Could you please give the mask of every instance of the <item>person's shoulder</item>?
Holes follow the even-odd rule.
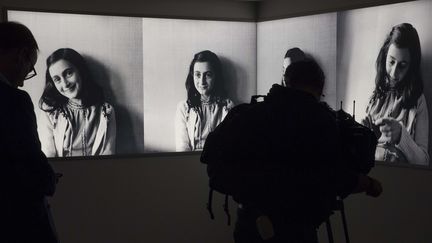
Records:
[[[106,102],[105,102],[102,104],[102,108],[108,110],[114,110],[114,108],[110,103]]]
[[[416,111],[418,113],[422,113],[426,111],[427,113],[428,108],[426,99],[424,94],[421,94],[417,100]]]
[[[6,88],[2,89],[1,99],[6,102],[13,105],[15,107],[26,108],[33,109],[33,104],[31,100],[30,96],[26,91],[15,88],[8,86]]]
[[[336,116],[336,111],[325,102],[318,102],[318,106],[317,106],[319,110],[321,110],[322,113],[333,118],[337,117]]]
[[[215,104],[216,104],[223,107],[227,109],[230,109],[234,107],[234,104],[232,100],[228,98],[217,98]]]
[[[61,117],[67,119],[68,119],[68,117],[65,111],[61,108],[54,108],[49,106],[45,104],[43,104],[43,109],[40,109],[39,112],[40,112],[39,115],[40,120],[38,121],[45,123],[49,121],[50,123],[54,125],[57,124],[59,117]]]
[[[426,104],[426,99],[424,94],[422,93],[419,97],[417,101],[418,106],[425,104]]]
[[[15,88],[1,82],[0,83],[0,90],[1,96],[0,96],[2,99],[7,98],[21,98],[26,97],[28,96],[27,92],[24,91],[17,88]]]
[[[230,109],[234,107],[234,103],[231,99],[227,98],[225,100],[224,98],[224,103],[226,107]]]
[[[110,103],[106,102],[104,102],[101,106],[103,116],[106,117],[111,117],[115,112],[114,108]]]
[[[310,112],[315,116],[316,121],[318,122],[324,126],[337,126],[336,111],[332,109],[327,103],[323,102],[319,102],[314,112]]]
[[[185,111],[189,109],[189,104],[188,106],[187,100],[183,100],[177,103],[177,110],[180,111]]]

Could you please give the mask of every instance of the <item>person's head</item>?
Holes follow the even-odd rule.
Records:
[[[419,37],[415,28],[411,24],[403,23],[393,27],[380,50],[376,62],[376,67],[377,71],[376,78],[376,88],[375,92],[377,97],[385,95],[385,93],[391,89],[396,90],[402,97],[404,107],[411,107],[415,105],[419,96],[420,96],[423,91],[423,86],[420,69],[421,63],[421,49]]]
[[[306,58],[304,60],[293,63],[288,66],[284,76],[287,87],[295,89],[304,91],[309,93],[319,100],[322,93],[325,81],[325,76],[323,71],[314,59]]]
[[[306,58],[305,54],[300,48],[296,47],[295,47],[288,50],[287,51],[284,57],[283,64],[282,81],[282,85],[286,86],[284,79],[284,74],[288,66],[293,63],[296,62],[303,60]]]
[[[70,100],[89,106],[103,102],[103,95],[101,89],[93,80],[84,58],[79,53],[72,49],[68,48],[63,48],[55,51],[47,58],[46,63],[47,67],[46,74],[46,81],[45,88],[39,103],[40,109],[47,111],[53,110],[58,108]]]
[[[37,60],[38,46],[34,37],[30,30],[25,26],[19,23],[13,22],[0,22],[0,31],[1,35],[0,40],[0,71],[8,80],[13,87],[22,87],[24,80],[28,79],[36,75],[34,68]]]
[[[190,65],[188,74],[185,85],[186,87],[188,98],[188,104],[191,106],[196,106],[200,104],[202,100],[213,98],[217,98],[222,96],[224,92],[223,91],[224,80],[221,63],[217,55],[209,50],[205,50],[194,55],[194,57]]]

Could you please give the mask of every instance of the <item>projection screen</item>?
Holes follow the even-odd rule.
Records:
[[[35,68],[38,75],[25,83],[24,89],[31,95],[37,115],[40,139],[51,157],[113,155],[200,151],[207,135],[224,117],[227,110],[237,104],[249,102],[251,95],[266,94],[273,83],[281,83],[285,51],[297,46],[322,66],[326,76],[323,100],[333,108],[353,113],[355,100],[355,120],[373,128],[379,138],[376,160],[387,164],[429,167],[432,148],[429,130],[431,123],[432,85],[428,81],[432,79],[432,34],[430,30],[432,2],[427,0],[409,2],[321,14],[256,22],[129,17],[14,10],[6,10],[8,20],[21,22],[30,28],[39,44],[39,58]],[[103,96],[93,108],[83,113],[81,104],[71,95],[78,87],[85,94],[86,82],[79,71],[81,86],[71,82],[53,83],[54,67],[60,63],[52,54],[58,49],[72,49],[84,58],[91,81]],[[196,112],[191,100],[194,95],[201,97],[201,102],[219,107],[210,117],[203,118]],[[46,96],[47,86],[65,97],[62,104],[52,103],[56,108],[39,105],[40,100],[51,100]],[[196,72],[207,75],[210,81],[203,84],[195,82]],[[212,120],[209,126],[200,123],[204,120]],[[194,61],[208,65],[198,67]],[[69,60],[69,67],[77,66]],[[206,100],[206,92],[213,94]],[[207,61],[195,61],[202,57]],[[101,95],[93,95],[94,100]],[[415,43],[418,38],[419,48]]]
[[[374,158],[385,164],[426,167],[430,167],[431,139],[429,129],[431,122],[431,112],[427,112],[432,102],[432,86],[429,81],[432,77],[432,34],[430,26],[431,18],[432,1],[414,1],[410,2],[330,13],[260,22],[257,27],[258,45],[258,92],[265,92],[271,83],[281,79],[281,71],[285,53],[288,49],[297,47],[316,60],[323,68],[326,75],[326,83],[323,100],[336,110],[341,108],[354,115],[357,121],[373,129],[380,140]],[[381,48],[383,54],[378,58]],[[406,52],[405,56],[400,54]]]
[[[8,20],[23,23],[32,31],[39,44],[39,57],[35,69],[39,75],[26,83],[23,89],[29,93],[35,106],[35,110],[38,120],[39,135],[44,152],[50,157],[156,153],[199,150],[204,142],[203,138],[194,145],[194,137],[185,133],[183,138],[177,138],[175,129],[180,122],[177,116],[179,106],[187,100],[187,90],[185,85],[191,63],[195,54],[209,50],[219,61],[220,71],[214,73],[217,77],[214,86],[223,88],[224,92],[219,94],[224,101],[229,100],[230,107],[236,104],[248,102],[251,95],[256,94],[256,23],[251,22],[194,20],[127,17],[7,10]],[[47,90],[49,76],[56,74],[53,70],[60,61],[65,59],[74,66],[78,66],[68,57],[56,57],[56,51],[65,52],[60,55],[68,55],[70,48],[82,56],[88,69],[93,82],[99,86],[105,97],[101,104],[90,110],[70,103],[76,99],[67,96],[76,88],[71,81],[60,80],[58,85],[52,81],[50,87],[56,86],[58,93],[69,99],[57,109],[37,105]],[[191,146],[176,148],[176,141],[190,139]],[[225,114],[221,112],[215,114],[213,128],[219,123]],[[87,81],[83,80],[81,92],[91,92],[85,89]],[[195,125],[190,120],[186,125],[190,127]],[[211,69],[217,69],[213,61]],[[77,70],[82,80],[84,75]]]

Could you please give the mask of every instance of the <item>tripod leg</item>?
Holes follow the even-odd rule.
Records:
[[[342,204],[341,210],[341,214],[343,223],[344,231],[345,235],[346,243],[350,243],[349,237],[347,224],[344,208],[343,201],[341,201],[341,206]]]
[[[334,241],[332,229],[329,217],[326,221],[326,227],[329,240],[329,243],[334,243]]]

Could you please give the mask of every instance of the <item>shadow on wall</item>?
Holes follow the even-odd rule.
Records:
[[[127,94],[120,92],[126,90],[124,86],[124,82],[114,82],[114,80],[120,80],[119,75],[111,70],[108,70],[103,63],[89,56],[84,56],[96,81],[103,89],[106,101],[114,107],[116,114],[117,135],[116,142],[116,154],[135,154],[143,152],[142,146],[138,146],[144,144],[143,131],[143,120],[141,116],[127,107],[127,104],[123,102],[128,99]],[[137,101],[128,101],[132,103]],[[116,89],[116,92],[112,91]],[[137,126],[136,124],[141,124]]]
[[[236,64],[229,59],[225,58],[226,57],[219,56],[220,60],[222,64],[222,68],[225,76],[225,86],[226,96],[233,101],[235,105],[245,102],[242,98],[250,98],[248,97],[243,97],[242,90],[246,90],[245,83],[248,80],[242,80],[243,77],[247,77],[245,69]]]

